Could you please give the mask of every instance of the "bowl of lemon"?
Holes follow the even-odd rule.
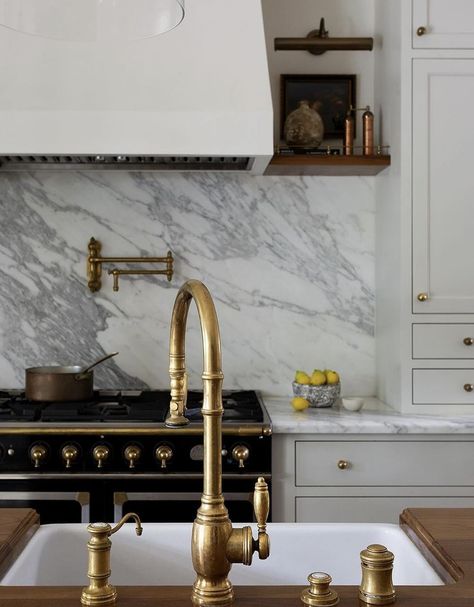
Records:
[[[341,385],[339,374],[333,370],[323,370],[315,369],[311,375],[303,371],[296,371],[295,378],[292,384],[294,397],[292,401],[293,407],[297,410],[303,410],[308,407],[321,408],[328,408],[333,406],[340,395]]]

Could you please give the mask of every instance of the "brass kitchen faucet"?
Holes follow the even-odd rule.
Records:
[[[203,492],[192,532],[192,560],[197,576],[193,586],[192,601],[198,605],[229,605],[234,599],[233,587],[227,576],[233,563],[251,564],[253,553],[258,552],[260,560],[269,557],[269,538],[266,532],[266,522],[269,511],[269,491],[264,478],[259,478],[255,486],[254,506],[258,529],[258,538],[254,541],[251,526],[233,529],[222,493],[222,395],[221,342],[217,317],[212,297],[203,283],[192,279],[182,286],[176,298],[172,315],[170,339],[170,364],[171,394],[170,411],[166,423],[170,427],[181,427],[188,423],[185,414],[187,390],[185,359],[185,338],[186,324],[190,303],[193,298],[198,310],[202,333],[204,366],[202,375],[204,396],[202,410],[204,429],[204,469]]]

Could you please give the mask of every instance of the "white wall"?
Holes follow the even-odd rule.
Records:
[[[356,98],[358,107],[373,106],[374,96],[374,52],[332,51],[320,56],[315,56],[305,51],[274,51],[274,37],[305,37],[311,29],[319,28],[320,17],[324,17],[330,36],[341,37],[371,37],[374,32],[374,3],[378,0],[301,0],[262,0],[271,80],[275,114],[279,117],[280,105],[280,74],[356,74],[357,78]],[[275,123],[275,141],[279,141],[279,119]],[[360,144],[360,127],[356,143]]]

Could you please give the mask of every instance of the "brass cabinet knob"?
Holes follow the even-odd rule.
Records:
[[[244,445],[238,445],[233,448],[232,453],[232,458],[239,463],[239,468],[244,468],[245,464],[249,457],[250,453],[249,448]]]
[[[109,448],[105,445],[99,445],[94,448],[92,453],[93,457],[97,463],[97,468],[103,468],[103,464],[108,458],[110,454]]]
[[[429,297],[428,293],[424,292],[417,294],[417,300],[420,302],[426,302],[429,298]]]
[[[428,29],[424,26],[419,26],[416,31],[418,37],[419,35],[420,37],[426,34],[427,30]]]
[[[338,468],[341,470],[345,470],[349,468],[350,464],[350,462],[346,460],[339,460],[337,464]]]
[[[63,447],[61,454],[62,458],[65,462],[65,466],[67,469],[71,468],[71,463],[78,459],[79,453],[78,448],[74,445],[67,445]]]
[[[464,390],[467,392],[472,392],[474,389],[474,385],[469,383],[465,383],[467,384],[464,384]]]
[[[303,591],[300,596],[302,602],[311,607],[331,607],[336,605],[340,602],[337,593],[330,588],[330,584],[332,580],[331,576],[329,574],[322,572],[312,572],[307,579],[311,586]]]
[[[47,449],[44,445],[36,444],[31,447],[30,452],[30,457],[34,464],[34,468],[39,468],[42,462],[44,462],[47,456]]]
[[[135,468],[135,463],[140,459],[142,451],[140,447],[136,445],[129,445],[124,451],[124,457],[126,461],[128,461],[130,470]]]
[[[465,337],[463,341],[464,345],[468,346],[472,346],[474,343],[474,338],[470,337]]]
[[[173,456],[173,452],[172,448],[167,445],[159,445],[155,451],[155,456],[158,461],[161,462],[161,469],[167,469],[167,463],[171,460]]]

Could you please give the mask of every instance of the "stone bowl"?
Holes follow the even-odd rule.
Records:
[[[298,396],[306,399],[310,403],[310,407],[319,408],[328,408],[333,406],[340,395],[341,389],[341,385],[339,381],[337,384],[327,384],[318,386],[312,385],[300,384],[294,381],[292,384],[294,396]]]

